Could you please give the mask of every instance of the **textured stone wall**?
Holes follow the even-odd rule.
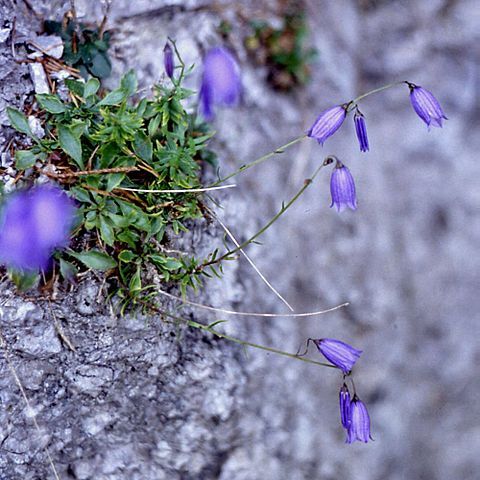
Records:
[[[299,312],[352,302],[348,308],[314,319],[231,318],[225,330],[251,340],[294,351],[306,337],[338,337],[365,351],[355,370],[356,385],[371,414],[375,443],[346,445],[338,417],[337,397],[341,379],[336,372],[251,350],[246,354],[235,346],[183,328],[178,329],[156,317],[112,317],[101,300],[100,283],[92,276],[54,304],[15,296],[9,286],[2,287],[1,328],[13,363],[34,409],[42,435],[38,435],[2,351],[0,378],[0,478],[52,478],[43,447],[47,445],[62,479],[323,479],[475,479],[478,475],[478,378],[474,370],[479,361],[479,221],[478,106],[478,9],[475,1],[306,1],[312,42],[320,54],[309,86],[290,95],[274,93],[264,81],[265,73],[249,61],[242,44],[247,27],[245,19],[261,16],[276,22],[277,2],[241,2],[212,6],[194,0],[187,2],[113,2],[110,21],[115,28],[113,85],[119,74],[132,67],[138,69],[141,86],[146,88],[161,75],[161,53],[167,34],[175,38],[188,63],[197,60],[203,49],[220,41],[216,28],[222,18],[233,24],[229,44],[241,62],[245,88],[242,108],[219,115],[217,142],[225,172],[277,147],[307,129],[322,109],[393,80],[412,80],[435,92],[449,117],[443,129],[428,131],[409,105],[407,88],[402,86],[367,99],[362,105],[370,135],[371,153],[359,154],[351,120],[322,148],[309,140],[238,178],[239,190],[223,195],[220,216],[241,241],[269,218],[328,154],[335,154],[347,164],[356,178],[359,210],[340,215],[329,209],[328,173],[317,179],[300,201],[249,252],[264,273]],[[253,311],[286,311],[245,262],[228,264],[224,281],[211,281],[199,300],[217,306]],[[11,62],[9,44],[1,43],[1,101],[21,105],[30,87],[26,67]],[[223,240],[221,231],[213,225],[199,225],[182,247],[199,251]],[[19,40],[37,28],[38,21],[19,0],[16,9]],[[30,2],[37,12],[61,14],[62,2]],[[77,2],[78,12],[99,17],[100,2]],[[225,316],[194,311],[195,317],[206,323]],[[73,353],[58,335],[60,327],[76,347]],[[15,14],[7,2],[2,11],[7,19]]]

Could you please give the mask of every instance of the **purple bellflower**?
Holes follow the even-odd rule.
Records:
[[[335,106],[322,112],[321,112],[310,129],[307,134],[310,137],[315,139],[321,145],[340,128],[346,117],[346,112],[347,104]]]
[[[362,352],[343,342],[335,339],[324,338],[322,339],[313,339],[313,341],[324,357],[331,363],[342,370],[344,374],[349,374],[353,366],[360,356]]]
[[[369,144],[367,134],[365,119],[362,113],[357,108],[354,117],[354,121],[357,138],[359,142],[360,147],[360,151],[364,152],[369,151]]]
[[[206,121],[210,121],[215,118],[214,106],[226,106],[231,107],[236,105],[240,99],[241,89],[241,84],[239,67],[236,61],[230,52],[226,49],[222,47],[215,47],[208,51],[204,59],[200,92],[199,97],[200,107],[200,113]]]
[[[165,45],[163,52],[164,56],[164,66],[166,74],[172,79],[173,78],[174,70],[174,63],[173,50],[169,42],[168,41]]]
[[[350,404],[350,422],[348,428],[346,443],[352,443],[356,440],[367,443],[369,439],[372,439],[370,433],[370,418],[365,405],[355,394]]]
[[[55,249],[68,245],[70,229],[74,221],[75,209],[74,204],[60,188],[46,186],[39,186],[26,191],[15,193],[6,199],[2,208],[0,224],[0,262],[11,268],[30,271],[47,268],[52,254]]]
[[[356,193],[354,181],[349,169],[338,160],[337,160],[331,176],[330,184],[330,188],[332,201],[330,207],[336,206],[338,212],[342,212],[347,207],[355,211],[357,207]]]
[[[433,126],[442,127],[442,119],[447,119],[438,101],[430,91],[409,82],[406,82],[410,90],[410,98],[412,106],[419,117],[426,123],[428,127]]]
[[[339,401],[341,422],[343,427],[348,431],[349,426],[351,421],[350,414],[350,402],[351,404],[350,394],[347,385],[344,383],[340,390],[339,395]]]

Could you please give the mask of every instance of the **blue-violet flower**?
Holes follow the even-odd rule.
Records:
[[[371,440],[370,429],[370,418],[365,405],[355,394],[350,404],[350,423],[348,429],[346,443],[352,443],[356,440],[367,443],[370,438]]]
[[[74,204],[64,192],[59,188],[47,186],[41,186],[10,195],[3,204],[0,219],[0,262],[12,268],[31,271],[32,270],[45,269],[54,250],[58,248],[64,247],[68,244],[70,229],[74,221],[75,209]]]
[[[359,142],[360,147],[360,151],[364,152],[369,151],[369,144],[367,134],[365,119],[362,113],[357,108],[354,117],[354,121],[357,138]]]
[[[168,41],[165,45],[163,52],[164,56],[164,66],[166,74],[172,79],[173,78],[174,68],[174,63],[173,50],[169,42]]]
[[[331,176],[330,184],[330,188],[332,201],[330,207],[336,206],[338,212],[342,212],[347,207],[355,211],[357,207],[356,193],[354,181],[349,169],[338,160],[337,160]]]
[[[410,97],[411,103],[415,111],[422,120],[426,123],[428,127],[433,126],[442,127],[442,119],[447,119],[438,101],[431,92],[421,87],[408,82],[406,82],[410,89]]]
[[[234,106],[238,103],[241,92],[241,83],[239,67],[236,61],[230,52],[226,49],[222,47],[215,47],[208,51],[204,59],[200,92],[199,96],[200,108],[200,112],[206,121],[212,121],[215,115],[214,110],[214,106]]]
[[[338,105],[321,112],[310,129],[307,134],[310,137],[315,139],[321,145],[340,128],[346,117],[346,105]]]
[[[344,374],[348,374],[359,357],[362,352],[339,340],[327,338],[315,339],[313,341],[324,357],[330,362],[342,370]]]
[[[339,395],[339,400],[340,412],[341,422],[343,427],[348,430],[351,421],[350,416],[350,406],[351,400],[349,391],[347,385],[344,383],[340,390]]]

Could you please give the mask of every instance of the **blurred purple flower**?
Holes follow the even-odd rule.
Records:
[[[339,395],[339,400],[340,412],[341,422],[343,427],[348,430],[351,421],[350,416],[350,394],[347,385],[344,383],[340,390]]]
[[[422,120],[426,123],[428,127],[433,126],[442,127],[442,119],[447,119],[438,101],[430,91],[409,82],[406,82],[410,89],[410,97],[411,103],[415,111]]]
[[[343,105],[335,106],[320,113],[319,115],[310,129],[307,134],[308,136],[317,140],[321,145],[340,128],[346,117],[346,110],[347,104]]]
[[[355,128],[357,137],[360,147],[360,151],[364,152],[369,151],[369,144],[367,134],[365,119],[362,113],[357,108],[354,117]]]
[[[2,207],[0,226],[0,262],[14,269],[29,270],[45,269],[54,250],[66,246],[69,241],[69,233],[74,219],[75,209],[73,203],[65,193],[59,188],[50,186],[39,186],[26,191],[15,193],[6,198]]]
[[[226,106],[230,107],[234,106],[238,103],[241,92],[241,84],[239,67],[236,61],[230,52],[226,49],[222,47],[215,47],[208,51],[204,59],[201,85],[199,97],[200,107],[200,112],[206,121],[210,121],[215,118],[214,106]]]
[[[174,65],[173,50],[169,42],[168,41],[165,45],[163,52],[164,56],[164,66],[166,74],[172,79],[173,78],[174,70]]]
[[[322,339],[313,339],[313,341],[319,350],[326,359],[334,365],[342,370],[344,374],[348,374],[359,357],[362,352],[343,342],[335,339],[324,338]]]
[[[347,207],[355,211],[357,207],[356,193],[354,181],[349,169],[338,160],[337,160],[331,176],[330,186],[332,201],[330,207],[336,206],[338,212],[342,212]]]
[[[355,394],[350,404],[350,422],[347,434],[347,443],[352,443],[356,440],[367,443],[369,439],[372,439],[370,433],[370,418],[365,405]]]

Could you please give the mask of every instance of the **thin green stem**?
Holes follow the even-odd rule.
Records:
[[[223,178],[220,179],[216,182],[209,186],[210,187],[216,186],[243,172],[252,167],[264,162],[265,161],[277,154],[284,153],[285,150],[306,138],[308,136],[304,134],[300,136],[270,152],[247,164],[243,165],[237,170]]]
[[[404,81],[396,81],[398,82],[391,83],[378,88],[374,89],[355,98],[349,103],[354,104],[367,97],[374,94],[393,87],[402,84],[406,82]]]
[[[298,355],[281,350],[247,341],[220,332],[211,327],[192,320],[189,320],[179,317],[168,312],[156,309],[162,314],[174,320],[185,323],[191,327],[199,329],[210,333],[218,337],[244,346],[258,349],[279,355],[305,362],[306,363],[314,364],[320,366],[337,369],[338,367],[327,363],[319,362],[307,358],[296,356]]]
[[[217,259],[206,262],[198,267],[197,270],[200,271],[208,266],[219,263],[241,250],[251,243],[262,234],[280,218],[296,201],[304,192],[313,181],[323,167],[331,163],[332,161],[332,157],[327,157],[323,163],[318,167],[310,178],[305,180],[301,189],[289,200],[287,204],[282,204],[282,207],[278,213],[263,227],[247,240],[237,247],[227,252]]]

